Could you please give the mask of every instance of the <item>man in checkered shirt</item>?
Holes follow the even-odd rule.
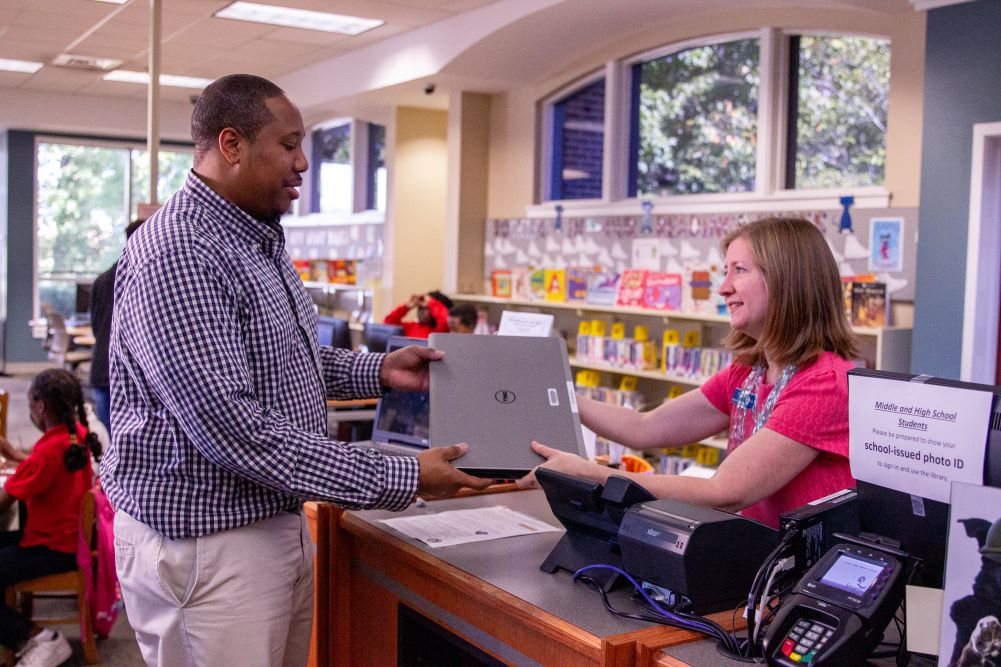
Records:
[[[280,217],[297,197],[308,163],[301,146],[305,131],[299,111],[276,85],[253,75],[231,75],[217,80],[202,92],[191,115],[196,160],[184,186],[130,240],[117,269],[111,347],[113,442],[102,467],[103,488],[117,509],[115,532],[118,575],[129,618],[147,663],[169,665],[303,665],[306,661],[312,621],[312,547],[301,509],[303,499],[320,499],[353,508],[404,508],[416,497],[447,497],[463,486],[483,489],[490,481],[466,476],[448,463],[465,452],[465,445],[424,451],[415,457],[387,457],[327,439],[325,399],[379,395],[386,386],[407,390],[427,390],[429,361],[442,357],[440,352],[413,346],[382,356],[317,346],[315,310],[284,248]]]

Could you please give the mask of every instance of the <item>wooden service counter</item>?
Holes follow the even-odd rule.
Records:
[[[563,533],[553,532],[432,549],[379,523],[384,518],[501,505],[559,526],[541,491],[513,491],[436,501],[398,513],[377,510],[345,512],[326,504],[307,506],[307,513],[315,520],[317,548],[316,573],[315,665],[347,665],[443,664],[441,651],[460,651],[464,664],[499,664],[556,666],[681,664],[666,659],[661,648],[702,640],[702,634],[618,617],[606,612],[598,594],[582,583],[573,583],[569,573],[546,574],[538,568]],[[630,591],[621,586],[608,596],[615,607],[634,612],[639,611],[629,599]],[[711,617],[729,629],[732,612],[721,612]]]

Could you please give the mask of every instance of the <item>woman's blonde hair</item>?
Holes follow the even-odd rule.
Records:
[[[844,308],[842,283],[836,263],[824,236],[819,229],[804,219],[772,217],[759,220],[733,230],[723,239],[724,254],[734,239],[743,238],[749,243],[756,263],[764,277],[768,292],[768,305],[765,325],[760,341],[734,329],[723,341],[727,348],[736,353],[738,361],[750,364],[765,363],[767,359],[783,366],[790,364],[807,365],[815,361],[821,352],[830,351],[846,359],[852,359],[858,355],[858,341],[849,324]]]

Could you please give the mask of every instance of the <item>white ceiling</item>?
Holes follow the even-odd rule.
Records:
[[[449,88],[493,92],[544,79],[589,52],[660,24],[703,13],[724,12],[734,8],[822,7],[888,14],[925,9],[920,3],[947,4],[958,0],[256,0],[305,9],[322,10],[384,20],[385,24],[355,37],[214,18],[212,14],[232,0],[162,0],[161,73],[213,79],[232,72],[248,72],[270,78],[282,86],[313,120],[355,106],[400,104],[445,107]],[[142,102],[147,94],[145,85],[103,81],[102,72],[63,68],[49,64],[60,53],[123,59],[122,69],[147,70],[150,0],[130,0],[121,6],[95,0],[0,0],[0,57],[47,63],[35,74],[0,72],[0,107],[7,88],[27,94],[82,95]],[[161,98],[167,102],[185,102],[196,90],[161,86]],[[424,84],[438,83],[436,95],[423,95]]]
[[[303,9],[322,10],[384,20],[386,24],[357,36],[271,26],[212,17],[214,12],[230,4],[230,0],[162,0],[161,73],[213,79],[231,72],[247,72],[274,79],[305,66],[315,64],[497,1],[487,0],[282,0],[281,4]],[[102,72],[63,68],[47,64],[60,52],[123,59],[122,69],[147,70],[150,4],[147,0],[130,0],[121,6],[93,0],[0,0],[0,57],[48,63],[35,74],[0,72],[0,88],[119,97],[145,98],[146,92],[144,85],[104,81]],[[195,90],[161,87],[163,99],[187,99]]]

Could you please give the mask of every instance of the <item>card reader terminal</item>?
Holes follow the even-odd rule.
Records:
[[[768,664],[791,667],[825,664],[853,664],[864,659],[882,639],[883,631],[900,605],[904,587],[905,554],[874,545],[841,543],[830,549],[801,579],[795,588],[795,594],[782,604],[765,638],[765,653]]]

